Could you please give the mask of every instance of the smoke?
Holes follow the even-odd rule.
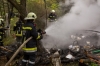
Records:
[[[64,16],[59,18],[56,23],[55,21],[51,26],[47,27],[46,32],[47,33],[45,37],[44,35],[44,39],[42,40],[44,47],[48,48],[55,47],[68,47],[66,46],[72,43],[72,39],[69,37],[76,32],[80,31],[81,30],[97,29],[99,29],[100,19],[100,0],[66,0],[65,4],[63,5],[69,6],[67,5],[73,4],[73,5],[70,10],[69,13],[65,14]]]

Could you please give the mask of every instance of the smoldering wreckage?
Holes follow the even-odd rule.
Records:
[[[88,66],[88,64],[85,64],[85,65],[83,63],[95,62],[96,63],[99,65],[100,65],[100,54],[99,56],[100,51],[100,47],[99,43],[100,39],[99,40],[100,35],[99,34],[100,32],[98,31],[88,30],[86,30],[80,33],[76,33],[73,35],[71,35],[72,40],[74,39],[73,43],[72,41],[73,44],[69,44],[69,46],[62,49],[63,48],[52,48],[48,49],[44,48],[41,42],[39,40],[38,45],[39,43],[38,49],[36,63],[37,66],[39,65],[43,65],[52,64],[54,66],[62,66],[62,64],[67,63],[65,64],[72,62],[79,62],[77,63],[82,64],[81,66],[83,65],[84,66]],[[0,47],[0,57],[5,56],[7,59],[8,62],[9,60],[14,53],[18,48],[21,45],[19,44],[16,42],[16,43],[6,46],[4,46]],[[23,55],[23,51],[20,51],[16,56],[14,59],[14,63],[11,65],[21,66],[21,59]],[[47,37],[49,37],[48,35]]]

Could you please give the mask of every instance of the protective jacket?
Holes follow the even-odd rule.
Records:
[[[23,27],[23,41],[24,41],[30,37],[32,36],[33,38],[29,41],[27,42],[25,48],[22,49],[26,52],[33,52],[37,51],[36,43],[37,41],[36,40],[41,37],[37,34],[39,33],[37,32],[33,22],[29,21],[27,21],[25,25]]]
[[[4,19],[0,18],[0,28],[1,26],[4,27]]]
[[[0,26],[0,46],[3,46],[3,41],[5,33],[5,29],[6,30],[9,28],[5,28],[1,26]]]
[[[3,41],[4,29],[2,28],[0,28],[0,46],[3,46],[3,42],[2,39]]]
[[[55,13],[50,13],[48,18],[52,20],[58,19],[57,18],[57,17]]]
[[[3,46],[3,41],[2,41],[4,37],[3,37],[5,32],[4,25],[4,19],[0,18],[0,46]]]

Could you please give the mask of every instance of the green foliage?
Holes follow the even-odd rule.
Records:
[[[58,4],[56,0],[27,0],[27,12],[32,12],[36,13],[38,18],[36,19],[37,27],[38,28],[43,28],[44,30],[45,27],[45,22],[46,24],[45,20],[46,22],[46,16],[47,18],[49,13],[52,9],[57,10],[58,8]],[[46,9],[45,7],[46,4]],[[47,15],[46,13],[47,10]],[[47,2],[44,2],[45,1]]]
[[[27,10],[28,12],[33,12],[36,13],[37,16],[36,23],[37,24],[37,28],[44,28],[45,27],[45,22],[44,21],[45,21],[45,15],[46,13],[45,12],[46,10],[45,10],[44,1],[43,0],[38,0],[38,1],[37,0],[32,0],[27,2]],[[39,1],[39,2],[38,1]]]
[[[46,6],[47,4],[48,9],[57,9],[58,7],[58,2],[55,0],[47,0]]]
[[[19,4],[20,4],[20,0],[16,0]]]
[[[5,38],[4,37],[3,43],[4,41],[4,45],[8,45],[12,43],[13,41],[14,43],[14,39],[11,35],[9,36]]]
[[[58,8],[58,4],[54,3],[51,5],[51,9],[57,10],[56,9]]]
[[[95,63],[91,63],[90,66],[97,66],[99,65]]]
[[[10,36],[7,36],[7,37],[3,39],[4,45],[8,45],[15,41],[15,38],[13,34],[14,34],[13,29],[14,24],[15,24],[18,19],[19,18],[13,17],[15,18],[11,18],[11,20],[10,29],[11,27],[10,32],[11,30],[10,34],[11,32]]]

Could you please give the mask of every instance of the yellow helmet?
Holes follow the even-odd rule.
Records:
[[[28,14],[26,18],[25,16],[25,20],[36,19],[37,17],[35,13],[31,12],[29,13]]]
[[[55,13],[55,10],[51,10],[51,12]]]

